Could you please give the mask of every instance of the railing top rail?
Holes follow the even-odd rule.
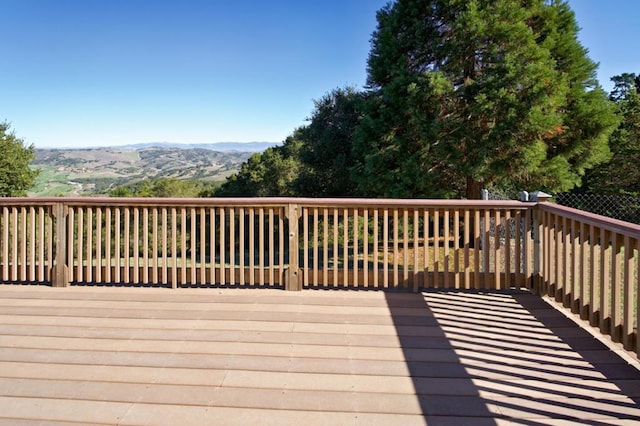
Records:
[[[50,197],[44,198],[18,197],[8,198],[0,198],[0,206],[7,205],[51,205],[61,203],[71,206],[173,206],[188,207],[223,206],[281,206],[291,204],[310,207],[373,208],[397,207],[402,208],[432,208],[453,209],[457,208],[470,209],[520,209],[525,210],[533,207],[536,203],[525,203],[518,201],[455,200],[433,199],[375,199],[353,198],[301,198],[279,197],[244,198],[124,198],[102,197]]]
[[[539,203],[538,206],[542,211],[546,211],[574,220],[578,221],[601,228],[634,238],[640,239],[640,225],[635,224],[599,215],[573,208],[552,203]]]

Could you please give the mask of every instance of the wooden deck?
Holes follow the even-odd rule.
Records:
[[[415,294],[365,291],[316,291],[288,292],[264,289],[185,289],[78,287],[59,289],[37,286],[5,286],[0,286],[0,424],[21,424],[314,425],[371,425],[610,424],[636,424],[640,417],[640,374],[632,360],[624,359],[540,298],[527,293],[424,292]]]

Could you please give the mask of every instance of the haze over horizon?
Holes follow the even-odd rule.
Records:
[[[335,88],[350,85],[360,89],[366,85],[366,66],[370,37],[376,26],[375,13],[388,2],[384,0],[328,0],[321,2],[282,1],[269,3],[241,0],[233,2],[146,0],[88,2],[79,0],[0,0],[4,18],[0,36],[5,41],[3,55],[6,65],[0,68],[1,107],[0,121],[8,121],[16,135],[39,148],[82,148],[127,145],[164,141],[180,144],[265,141],[279,143],[304,123],[314,108],[313,101]],[[640,56],[634,53],[639,33],[635,20],[640,14],[640,2],[625,0],[613,2],[569,0],[581,30],[580,39],[593,60],[600,63],[598,78],[605,90],[611,90],[610,77],[625,72],[640,73]]]

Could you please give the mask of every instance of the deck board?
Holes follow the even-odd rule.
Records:
[[[415,294],[365,291],[317,291],[287,292],[271,289],[191,289],[74,287],[62,289],[0,285],[0,424],[279,424],[445,425],[464,424],[560,424],[564,421],[632,424],[640,419],[640,373],[635,362],[621,356],[544,301],[528,293],[435,291]]]

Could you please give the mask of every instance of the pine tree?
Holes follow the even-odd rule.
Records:
[[[565,190],[579,183],[585,169],[606,158],[608,137],[617,122],[612,107],[595,79],[596,67],[577,40],[577,27],[574,16],[567,4],[558,1],[530,0],[400,0],[380,10],[368,63],[368,84],[377,100],[377,107],[364,121],[356,146],[360,161],[352,171],[362,190],[388,196],[451,196],[454,189],[465,187],[467,198],[478,198],[481,186],[496,185],[505,188],[530,188],[551,191]],[[374,175],[380,184],[370,185]]]
[[[640,170],[638,166],[640,162],[640,78],[633,73],[626,73],[619,76],[615,76],[611,79],[615,85],[609,97],[616,102],[618,109],[618,114],[621,120],[620,124],[611,136],[610,141],[610,147],[612,154],[610,160],[597,166],[587,172],[584,186],[579,190],[582,192],[586,191],[609,194],[627,194],[638,195],[640,191]]]

